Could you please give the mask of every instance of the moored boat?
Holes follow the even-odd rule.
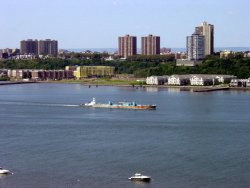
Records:
[[[137,173],[133,176],[132,176],[129,178],[128,179],[132,181],[141,181],[148,182],[152,179],[151,178],[150,176],[143,175],[139,173]]]
[[[107,104],[97,103],[96,102],[95,98],[92,98],[94,99],[90,102],[82,104],[79,105],[85,107],[103,108],[113,108],[126,109],[143,110],[154,110],[156,109],[156,105],[144,105],[138,104],[135,102],[130,102],[124,101],[126,102],[120,102],[116,104],[109,101]]]
[[[10,170],[4,169],[0,167],[0,174],[5,174],[3,175],[12,174],[12,172],[8,171]]]

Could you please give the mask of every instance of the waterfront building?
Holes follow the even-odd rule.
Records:
[[[58,52],[58,41],[49,39],[45,39],[47,40],[39,40],[38,45],[38,54],[41,55],[57,56]]]
[[[229,82],[233,79],[236,79],[237,77],[233,75],[213,75],[216,80],[220,83],[231,83]]]
[[[8,70],[8,77],[14,79],[19,80],[26,79],[30,79],[35,81],[38,80],[55,80],[68,79],[72,79],[74,78],[73,73],[73,71],[69,70],[39,70],[35,69],[31,70],[21,69],[15,69],[11,70]]]
[[[145,37],[141,37],[141,45],[142,55],[156,55],[160,54],[160,37],[158,36],[149,35]]]
[[[206,74],[194,74],[196,75],[191,75],[190,80],[190,85],[204,86],[209,85],[215,85],[221,83],[221,84],[226,83],[231,83],[229,82],[233,79],[236,79],[237,77],[233,75],[222,75]]]
[[[118,55],[123,58],[128,58],[126,57],[132,56],[137,54],[137,40],[135,36],[126,35],[123,37],[119,37],[118,40]]]
[[[115,75],[115,67],[109,66],[78,66],[74,74],[78,80],[80,79],[94,77],[111,77]]]
[[[250,78],[246,79],[232,79],[229,85],[232,87],[250,87]]]
[[[207,56],[205,55],[210,55],[214,53],[214,25],[208,24],[207,22],[203,22],[200,26],[195,27],[195,34],[203,35],[204,37],[204,55]]]
[[[168,85],[189,85],[190,83],[190,79],[191,75],[171,75],[168,79]]]
[[[31,77],[31,72],[30,70],[22,69],[17,69],[11,70],[9,69],[7,74],[9,78],[13,78],[18,80],[25,79],[30,79]]]
[[[3,77],[9,76],[8,75],[8,70],[6,69],[0,69],[0,78]]]
[[[212,76],[206,75],[193,75],[192,77],[191,75],[190,81],[190,85],[195,86],[206,86],[215,84],[215,80]]]
[[[27,39],[29,40],[24,40],[20,41],[20,53],[23,55],[38,55],[38,40],[37,40]]]
[[[169,76],[149,76],[151,77],[147,77],[146,80],[146,84],[151,85],[163,85],[168,82],[168,80]]]
[[[250,87],[250,78],[248,78],[246,83],[246,87]]]

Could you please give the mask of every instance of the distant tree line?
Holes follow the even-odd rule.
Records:
[[[239,78],[250,78],[250,58],[244,58],[240,56],[232,57],[234,58],[221,59],[217,56],[209,56],[204,60],[202,64],[192,67],[176,66],[175,60],[164,57],[162,62],[159,58],[154,58],[148,59],[142,56],[138,57],[132,57],[126,60],[122,61],[118,60],[110,61],[105,61],[102,55],[94,55],[90,58],[81,58],[77,57],[63,58],[40,59],[28,60],[0,60],[0,68],[13,69],[46,69],[44,70],[63,69],[68,65],[91,66],[103,65],[106,66],[114,66],[117,74],[127,73],[128,74],[133,74],[137,77],[145,77],[153,75],[161,75],[184,74],[228,74],[237,76]]]
[[[171,62],[175,60],[175,55],[173,54],[168,54],[164,55],[137,55],[131,56],[127,58],[127,61],[144,62]]]

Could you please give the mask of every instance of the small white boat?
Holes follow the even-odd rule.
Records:
[[[96,104],[96,101],[94,97],[93,100],[90,102],[83,104],[80,105],[84,106],[90,106],[90,107]]]
[[[136,173],[135,175],[129,178],[128,179],[132,181],[143,181],[148,182],[152,179],[151,178],[150,176],[146,176],[139,173]]]
[[[6,174],[4,175],[10,174],[14,174],[9,171],[10,170],[4,169],[0,167],[0,174]]]

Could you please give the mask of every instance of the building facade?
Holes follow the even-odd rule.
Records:
[[[38,55],[38,40],[35,40],[30,39],[26,40],[22,40],[20,43],[20,54],[23,55]]]
[[[190,83],[190,75],[171,75],[168,79],[168,85],[189,85]]]
[[[210,55],[214,53],[214,25],[208,24],[207,22],[203,22],[200,26],[195,27],[195,34],[203,35],[204,37],[204,52],[205,56],[208,55]]]
[[[169,76],[149,76],[151,77],[147,77],[146,80],[146,84],[149,85],[165,85],[163,84],[168,83],[168,80]]]
[[[187,55],[187,59],[190,60],[199,60],[204,59],[205,55],[205,47],[204,43],[205,39],[203,35],[198,34],[194,34],[191,36],[187,36],[186,43]]]
[[[160,54],[160,37],[158,36],[149,35],[145,37],[141,37],[141,45],[142,55],[155,55]]]
[[[128,58],[126,57],[132,56],[137,54],[137,38],[134,36],[126,35],[123,37],[119,37],[118,40],[118,47],[119,47],[118,51],[118,55],[123,58]]]
[[[68,79],[72,79],[74,78],[73,71],[69,70],[40,70],[34,69],[30,70],[20,69],[14,69],[12,70],[8,70],[8,77],[13,78],[11,79],[21,80],[26,79],[35,81],[40,80],[55,80]]]
[[[78,66],[74,74],[78,80],[80,79],[92,77],[111,77],[115,75],[115,67],[107,66]]]
[[[39,40],[38,45],[38,54],[40,55],[44,55],[57,56],[58,52],[58,41],[54,40],[47,39],[45,40]]]
[[[47,39],[45,40],[35,40],[29,39],[27,40],[22,40],[20,43],[20,54],[23,55],[49,55],[56,56],[58,53],[58,41],[54,40]]]

